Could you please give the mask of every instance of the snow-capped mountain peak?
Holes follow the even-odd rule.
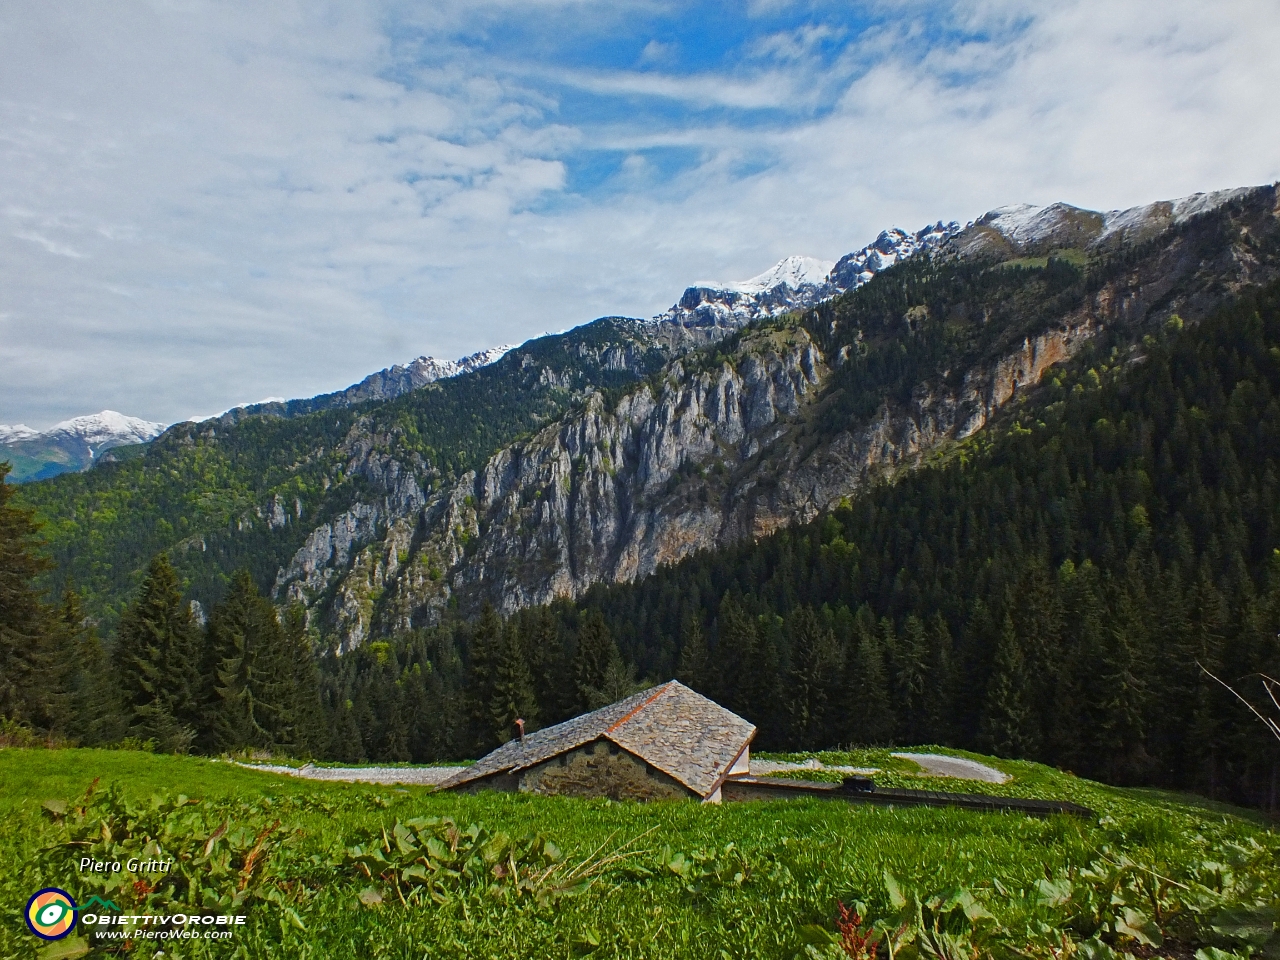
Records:
[[[24,424],[10,425],[0,424],[0,443],[17,442],[33,439],[39,436],[39,432]]]
[[[961,230],[959,223],[937,223],[911,234],[897,227],[883,231],[872,243],[834,263],[807,256],[792,256],[785,258],[763,273],[748,280],[730,283],[703,281],[687,288],[679,301],[653,321],[673,323],[686,327],[736,328],[755,320],[805,308],[868,282],[876,273],[922,251],[934,249]]]
[[[744,281],[730,282],[698,281],[692,286],[712,290],[723,290],[746,294],[759,294],[782,285],[798,290],[805,286],[823,285],[836,262],[820,260],[812,257],[793,255],[785,258],[763,273]]]
[[[72,441],[86,444],[90,458],[108,447],[148,442],[164,431],[166,425],[127,416],[115,411],[105,410],[100,413],[76,417],[60,422],[45,430],[36,430],[22,424],[12,426],[0,425],[0,443],[12,444],[34,441]]]
[[[96,414],[76,417],[60,422],[45,430],[38,431],[24,425],[0,426],[0,447],[6,447],[19,456],[11,457],[0,451],[0,459],[11,459],[15,470],[6,478],[10,482],[22,482],[54,476],[60,473],[88,469],[106,451],[112,448],[149,442],[164,431],[166,425],[127,416],[115,411],[105,410]]]
[[[161,434],[167,428],[165,424],[147,421],[109,410],[95,414],[77,417],[58,423],[41,434],[46,437],[62,437],[81,440],[89,446],[92,456],[106,447],[148,442]]]

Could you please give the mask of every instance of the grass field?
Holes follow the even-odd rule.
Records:
[[[53,884],[82,901],[97,892],[129,912],[241,912],[249,917],[230,942],[178,941],[163,944],[165,957],[600,957],[785,958],[855,956],[859,939],[879,920],[882,957],[892,941],[896,958],[1018,956],[1107,958],[1114,949],[1142,956],[1199,954],[1206,960],[1273,949],[1280,841],[1257,815],[1179,795],[1108,788],[1033,764],[982,759],[1014,776],[1000,787],[913,778],[901,764],[885,771],[888,783],[1072,800],[1099,812],[1096,822],[934,809],[897,810],[817,800],[701,806],[687,801],[646,805],[500,794],[454,795],[413,788],[306,781],[202,759],[117,751],[0,749],[0,957],[83,956],[92,942],[78,935],[47,947],[27,932],[22,914],[32,892]],[[85,854],[102,860],[169,856],[179,865],[168,877],[79,873],[76,863]],[[836,943],[838,903],[861,904],[862,925],[845,927],[847,950]],[[822,754],[823,762],[863,764],[878,754]],[[132,940],[130,956],[154,956],[159,943]]]

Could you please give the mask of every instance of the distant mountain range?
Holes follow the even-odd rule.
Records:
[[[1089,249],[1137,242],[1250,193],[1248,187],[1104,212],[1090,211],[1063,203],[1040,206],[1020,204],[997,208],[968,224],[938,222],[911,233],[896,227],[882,232],[872,243],[833,262],[806,256],[788,256],[758,276],[738,282],[700,281],[688,287],[676,303],[647,323],[682,328],[680,334],[655,332],[643,337],[677,351],[709,342],[754,322],[814,306],[862,286],[880,272],[921,253],[948,249],[960,256],[996,255],[1006,257],[1043,253],[1056,249]],[[164,431],[165,426],[108,411],[63,422],[43,432],[21,425],[0,427],[0,457],[11,461],[10,483],[38,480],[118,460],[135,452],[125,451],[102,457],[103,452],[148,443]],[[290,418],[359,403],[390,400],[440,380],[471,373],[494,363],[516,347],[504,344],[449,362],[426,356],[381,370],[343,390],[302,399],[265,401],[236,407],[210,419],[229,426],[255,416]]]
[[[166,425],[127,416],[110,409],[96,414],[71,418],[41,432],[21,424],[14,426],[0,425],[0,459],[9,460],[13,469],[9,477],[11,483],[43,479],[67,472],[87,469],[106,451],[126,446],[148,443],[164,431]]]
[[[60,578],[77,584],[94,614],[118,608],[155,552],[167,551],[202,604],[217,602],[230,571],[245,566],[279,603],[302,602],[314,627],[340,650],[491,603],[505,613],[560,597],[580,597],[598,584],[636,580],[700,550],[724,548],[811,519],[890,473],[912,469],[939,448],[985,429],[999,411],[1105,333],[1124,356],[1175,313],[1192,324],[1236,290],[1280,277],[1275,189],[1263,186],[1100,213],[1062,204],[997,208],[965,226],[939,223],[913,233],[894,229],[837,262],[792,256],[750,281],[693,284],[669,311],[647,320],[611,317],[533,340],[458,375],[437,378],[427,361],[381,371],[346,391],[308,400],[241,408],[212,421],[174,425],[131,462],[24,488],[22,500],[45,515]],[[885,269],[902,282],[876,280]]]
[[[87,470],[99,462],[117,462],[140,451],[124,449],[151,442],[168,428],[166,424],[150,422],[108,410],[97,414],[72,418],[41,432],[22,424],[11,426],[0,424],[0,460],[8,460],[13,467],[7,481],[17,483],[46,479],[63,473]],[[441,379],[472,372],[499,359],[513,347],[509,345],[481,351],[455,361],[442,361],[424,355],[403,366],[395,365],[377,372],[344,390],[301,400],[274,400],[239,406],[208,419],[231,424],[253,415],[290,417],[365,401],[389,399]]]

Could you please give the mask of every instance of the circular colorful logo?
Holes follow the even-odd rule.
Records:
[[[25,914],[27,925],[36,936],[48,940],[57,940],[67,936],[76,923],[78,908],[73,898],[63,890],[56,888],[45,888],[34,894],[29,900]]]

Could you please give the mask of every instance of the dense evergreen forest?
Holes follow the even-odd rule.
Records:
[[[1280,288],[1246,296],[1192,329],[1175,319],[1133,352],[1103,342],[1023,399],[1001,424],[815,522],[730,551],[694,557],[636,584],[595,588],[582,602],[523,612],[503,625],[489,612],[476,624],[454,624],[366,647],[330,666],[325,683],[328,708],[340,717],[342,756],[425,758],[473,753],[508,735],[515,715],[548,724],[632,689],[637,675],[658,681],[674,674],[759,724],[761,747],[813,748],[842,743],[940,743],[1034,758],[1106,780],[1176,785],[1268,805],[1276,802],[1277,750],[1239,705],[1201,667],[1255,694],[1248,675],[1280,672],[1280,498]]]

